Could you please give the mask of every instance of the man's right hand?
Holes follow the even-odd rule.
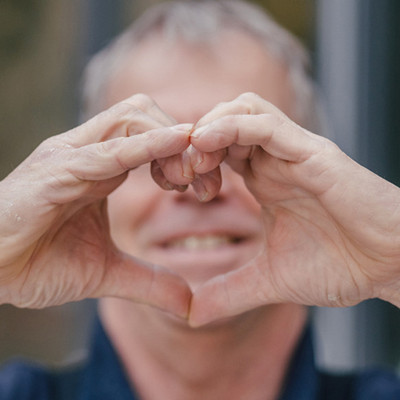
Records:
[[[41,308],[90,297],[114,296],[126,298],[156,306],[181,316],[186,316],[191,294],[188,285],[177,276],[159,267],[147,265],[120,251],[114,246],[109,234],[105,197],[123,182],[129,170],[154,160],[179,154],[185,150],[189,144],[190,125],[180,125],[172,127],[176,122],[162,112],[153,101],[143,95],[135,95],[74,129],[46,140],[18,167],[0,183],[0,303],[10,303],[19,307]]]

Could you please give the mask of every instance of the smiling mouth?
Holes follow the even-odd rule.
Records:
[[[177,249],[190,251],[207,250],[212,250],[220,248],[226,246],[240,243],[245,239],[226,235],[217,235],[211,234],[209,235],[200,235],[202,236],[193,235],[177,238],[169,241],[163,244],[163,247],[169,249]]]

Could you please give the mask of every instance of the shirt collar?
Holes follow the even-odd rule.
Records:
[[[296,350],[293,355],[281,396],[279,400],[316,400],[318,395],[319,383],[319,375],[315,366],[311,327],[308,325],[303,333]]]
[[[135,394],[123,369],[122,365],[103,328],[98,318],[95,323],[94,332],[94,336],[88,362],[83,381],[80,400],[93,400],[113,398],[120,400],[139,400],[139,397]],[[279,400],[316,400],[318,390],[319,380],[317,371],[315,367],[312,340],[311,328],[308,326],[305,330],[293,355],[281,396],[280,395]]]
[[[81,395],[80,400],[118,399],[119,400],[140,400],[133,391],[120,361],[105,332],[98,317],[95,322],[93,339],[87,366],[83,380]]]

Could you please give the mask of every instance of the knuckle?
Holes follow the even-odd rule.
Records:
[[[287,120],[282,117],[282,115],[274,113],[267,113],[263,114],[260,114],[259,117],[261,121],[265,121],[270,126],[276,129],[280,127],[284,127],[287,122]]]
[[[315,135],[314,138],[318,149],[327,153],[333,155],[337,154],[342,153],[342,152],[338,146],[333,142],[327,138],[320,136]]]
[[[63,134],[58,135],[47,138],[42,142],[38,146],[28,159],[32,160],[39,161],[54,159],[58,160],[60,156],[65,150],[69,150],[72,146],[63,140],[62,141]]]
[[[245,92],[238,96],[236,100],[240,105],[243,114],[256,114],[257,105],[262,99],[260,96],[252,92]]]
[[[121,142],[121,138],[116,138],[118,139],[114,139],[97,143],[95,148],[96,154],[94,155],[94,159],[98,160],[99,158],[105,160],[113,160],[115,164],[117,164],[121,170],[121,171],[125,171],[129,169],[129,166],[125,164],[122,157],[120,156]]]
[[[140,123],[145,117],[144,113],[141,109],[134,105],[126,102],[122,102],[114,106],[110,109],[105,117],[108,121],[108,125],[114,130],[127,131],[126,136],[129,136],[130,131],[135,132],[135,125]]]
[[[67,134],[63,133],[65,134],[61,134],[50,136],[43,140],[39,146],[40,147],[44,148],[48,147],[52,147],[58,145],[62,142],[62,138]]]
[[[133,107],[135,106],[124,101],[114,105],[103,113],[98,116],[93,118],[103,117],[106,118],[119,119],[123,117],[132,112]]]
[[[260,96],[253,92],[245,92],[240,95],[239,95],[237,99],[239,100],[246,101],[250,101],[259,100],[260,98]]]
[[[106,115],[110,115],[114,117],[120,117],[135,114],[142,114],[150,109],[156,105],[155,101],[149,96],[145,94],[139,93],[134,95],[128,99],[122,101],[114,105],[106,111]]]
[[[45,139],[38,145],[37,149],[38,151],[42,151],[47,149],[53,147],[56,142],[55,137],[50,137]]]
[[[132,120],[140,119],[144,114],[143,110],[135,105],[124,101],[124,102],[119,103],[109,109],[105,117],[110,118],[116,122],[120,123],[127,122]]]
[[[99,155],[104,156],[111,154],[109,153],[114,153],[118,149],[120,141],[119,138],[117,139],[113,139],[100,142],[96,144],[96,150]]]
[[[220,102],[213,108],[218,109],[222,109],[226,107],[229,103],[227,102]]]
[[[134,95],[131,99],[134,105],[138,108],[144,111],[154,107],[155,103],[153,99],[149,96],[143,93],[139,93]]]

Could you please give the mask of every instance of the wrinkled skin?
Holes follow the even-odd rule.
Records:
[[[368,298],[379,297],[399,306],[400,244],[400,189],[380,178],[351,160],[331,142],[300,127],[269,103],[252,93],[247,93],[230,102],[219,104],[194,125],[177,125],[148,98],[142,95],[134,96],[74,130],[47,140],[20,166],[2,182],[1,244],[0,301],[26,307],[43,307],[89,297],[116,296],[150,304],[186,317],[191,303],[189,322],[195,326],[271,303],[294,302],[299,304],[329,306],[350,306]],[[261,207],[266,239],[261,253],[240,269],[213,278],[191,294],[189,287],[181,278],[163,269],[150,266],[117,250],[110,239],[104,198],[124,181],[128,170],[151,161],[153,178],[165,189],[183,190],[191,183],[200,201],[211,200],[218,192],[220,183],[219,165],[224,161],[242,176],[248,188]]]
[[[189,144],[188,133],[190,126],[169,127],[173,122],[147,96],[136,95],[101,114],[79,127],[68,132],[51,138],[42,143],[26,160],[1,183],[1,211],[0,301],[22,307],[40,308],[90,297],[117,296],[154,305],[182,316],[186,316],[191,293],[186,283],[179,277],[161,268],[140,262],[117,249],[110,237],[105,197],[123,182],[129,170],[152,160],[182,152]]]
[[[308,305],[331,306],[351,306],[371,297],[378,297],[399,305],[400,241],[400,190],[359,165],[345,155],[338,147],[328,140],[302,129],[274,107],[254,94],[244,94],[231,103],[221,104],[200,120],[192,135],[191,142],[198,150],[210,152],[224,148],[227,152],[226,162],[243,177],[249,189],[261,206],[266,235],[264,251],[240,270],[217,277],[206,284],[195,293],[191,316],[193,324],[200,324],[223,316],[232,315],[265,304],[281,302],[292,302]]]

